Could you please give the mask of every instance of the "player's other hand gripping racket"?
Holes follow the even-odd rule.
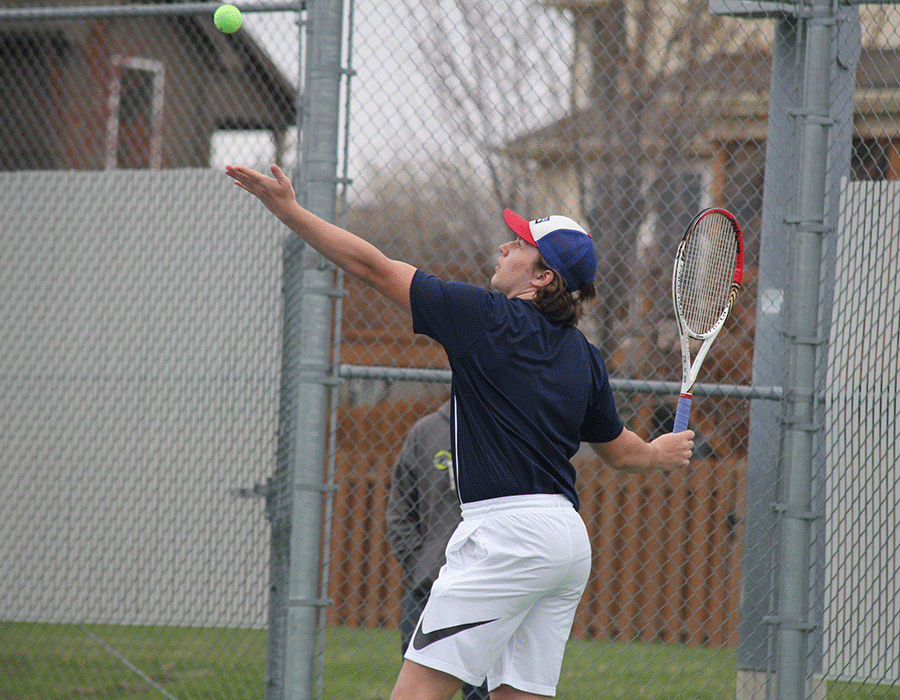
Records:
[[[687,429],[693,390],[699,369],[712,344],[725,322],[740,291],[744,257],[741,231],[736,219],[730,212],[720,208],[711,208],[701,211],[689,224],[676,252],[672,284],[673,301],[680,338],[682,362],[682,379],[673,432],[680,432]],[[703,341],[692,364],[690,356],[690,340]]]

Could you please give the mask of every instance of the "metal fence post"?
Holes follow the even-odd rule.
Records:
[[[788,235],[786,218],[795,205],[792,184],[796,182],[796,126],[789,115],[801,82],[797,67],[798,37],[796,17],[779,18],[775,25],[769,102],[762,227],[753,367],[753,383],[783,387],[785,379],[782,359],[786,354],[784,297],[788,276],[787,257],[783,251]],[[737,700],[757,700],[763,697],[770,667],[769,630],[765,620],[770,610],[773,569],[772,539],[773,521],[772,504],[775,500],[782,427],[778,413],[768,401],[753,400],[750,411],[751,430],[749,435],[742,571],[742,588],[737,657]]]
[[[811,488],[817,473],[812,463],[813,417],[802,426],[792,402],[802,396],[804,410],[815,417],[816,352],[831,315],[827,308],[833,288],[833,250],[824,256],[820,239],[837,226],[840,183],[849,166],[853,124],[855,72],[860,52],[860,24],[857,10],[843,7],[835,18],[827,6],[778,5],[774,3],[717,0],[709,5],[713,13],[751,18],[776,17],[768,119],[766,167],[753,377],[755,384],[787,386],[781,419],[764,401],[752,401],[748,460],[737,693],[738,700],[770,697],[770,692],[802,693],[804,673],[816,674],[821,667],[821,599],[809,604],[810,585],[820,590],[821,570],[810,570],[810,554],[821,557],[821,541],[812,542],[812,512],[822,511],[821,496],[814,502]],[[794,268],[783,248],[796,230]],[[803,349],[786,368],[781,361],[790,347]],[[791,665],[793,676],[767,686],[787,664]],[[790,454],[788,445],[799,447],[805,439],[802,456]],[[777,487],[780,477],[791,486],[779,493]],[[801,442],[781,440],[790,430]],[[820,298],[827,304],[820,317],[817,305]],[[793,523],[779,534],[776,524]],[[795,645],[797,634],[803,634],[804,646]],[[790,561],[792,571],[782,571],[783,561]],[[790,291],[802,290],[791,305]],[[771,534],[782,535],[780,549]],[[818,277],[819,265],[824,265],[823,278]],[[836,23],[836,42],[830,37]],[[803,561],[794,556],[803,549]],[[799,508],[792,498],[805,504]]]
[[[278,492],[272,539],[288,554],[279,565],[277,552],[273,554],[273,566],[281,565],[281,576],[272,575],[276,586],[283,588],[271,597],[281,606],[280,619],[270,618],[273,624],[270,633],[284,649],[267,652],[282,657],[268,660],[267,700],[307,700],[315,696],[316,637],[320,608],[328,604],[320,588],[323,501],[328,420],[329,386],[336,381],[332,369],[332,303],[336,295],[334,267],[293,234],[284,243],[284,341],[279,467],[282,474],[274,485]],[[335,219],[342,69],[341,65],[344,9],[342,0],[318,0],[306,3],[305,42],[306,63],[303,84],[299,169],[293,180],[299,201],[310,211],[331,222]]]
[[[788,381],[784,398],[786,422],[782,490],[776,509],[780,520],[780,532],[778,601],[776,647],[777,693],[778,700],[798,700],[805,697],[808,643],[816,622],[810,618],[810,558],[813,511],[812,498],[814,437],[820,426],[816,420],[816,381],[817,353],[820,342],[819,311],[823,237],[827,230],[826,207],[829,131],[832,120],[830,113],[831,70],[834,59],[833,40],[836,22],[829,1],[815,0],[801,23],[806,49],[801,107],[797,114],[800,139],[798,196],[792,261],[788,340]]]

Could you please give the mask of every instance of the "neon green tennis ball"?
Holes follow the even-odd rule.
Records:
[[[214,22],[217,28],[221,31],[228,34],[236,32],[240,28],[242,21],[241,13],[238,8],[233,5],[227,4],[219,7],[214,14]]]

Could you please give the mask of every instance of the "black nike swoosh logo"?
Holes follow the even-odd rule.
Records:
[[[494,618],[496,619],[467,623],[435,630],[426,634],[422,632],[422,624],[418,624],[412,643],[414,650],[421,650],[433,643],[469,629],[490,623],[495,621],[500,618]]]

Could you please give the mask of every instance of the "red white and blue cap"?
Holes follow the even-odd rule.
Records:
[[[569,217],[555,215],[528,221],[508,209],[504,213],[504,220],[514,233],[531,245],[536,246],[548,264],[562,276],[570,292],[576,291],[585,284],[594,280],[596,276],[597,260],[591,235],[581,226]]]

